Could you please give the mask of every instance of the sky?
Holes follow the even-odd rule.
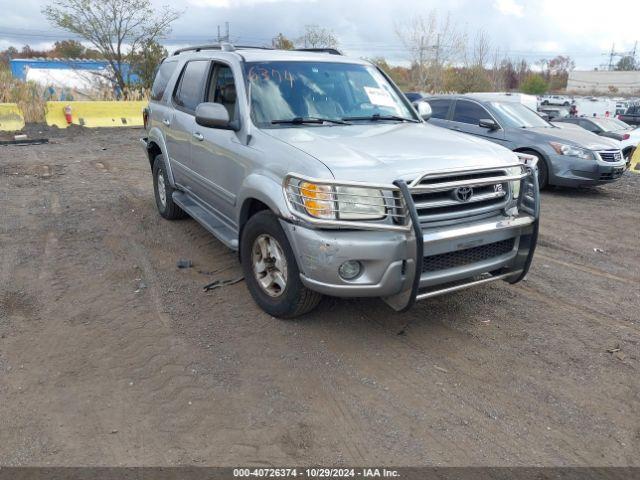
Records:
[[[473,36],[478,29],[484,30],[493,44],[512,57],[525,59],[532,63],[542,58],[551,58],[559,54],[572,56],[578,69],[591,69],[608,62],[608,54],[614,43],[616,51],[631,51],[640,36],[640,30],[624,19],[640,19],[640,0],[609,0],[605,2],[590,0],[171,0],[151,0],[156,5],[168,4],[184,13],[173,25],[172,33],[163,42],[169,49],[214,41],[217,35],[217,26],[229,22],[232,41],[239,44],[266,45],[277,32],[294,39],[301,35],[305,25],[317,24],[332,30],[339,39],[340,47],[346,54],[359,57],[385,57],[392,64],[406,64],[409,57],[396,32],[403,23],[416,16],[427,16],[433,8],[442,16],[449,14],[458,27]],[[70,35],[49,26],[40,12],[47,0],[21,0],[19,9],[16,0],[0,0],[0,49],[28,44],[34,48],[49,47],[55,40],[70,39]]]

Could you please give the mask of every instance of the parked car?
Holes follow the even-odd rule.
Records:
[[[640,129],[632,129],[629,125],[614,118],[588,117],[567,117],[554,121],[557,123],[570,123],[581,127],[592,133],[618,141],[624,157],[629,163],[634,150],[640,142]]]
[[[238,251],[248,291],[263,310],[276,317],[294,317],[314,309],[322,294],[343,297],[380,297],[395,310],[404,311],[417,301],[491,281],[519,282],[528,271],[537,240],[539,203],[535,158],[457,133],[446,131],[426,123],[430,110],[428,104],[421,104],[419,113],[384,73],[367,61],[326,53],[239,48],[224,44],[182,49],[163,61],[157,72],[145,118],[146,138],[142,139],[153,178],[156,205],[161,216],[172,220],[190,215],[227,246]]]
[[[538,112],[543,114],[547,117],[549,121],[554,121],[555,119],[564,118],[570,115],[569,109],[565,107],[556,107],[542,106],[538,108]]]
[[[631,106],[622,114],[618,115],[618,119],[628,124],[635,125],[640,125],[640,105],[636,104]]]
[[[541,97],[541,105],[554,105],[571,106],[572,100],[570,97],[562,95],[546,95]]]
[[[481,101],[469,96],[457,95],[428,97],[426,101],[432,106],[431,124],[470,134],[502,145],[516,152],[523,152],[536,156],[538,160],[540,187],[551,185],[574,186],[595,185],[615,181],[624,173],[625,163],[618,143],[610,139],[599,137],[589,132],[558,128],[542,118],[535,112],[521,104],[507,102]]]
[[[405,92],[404,94],[408,100],[412,103],[422,100],[425,96],[421,93],[417,92]]]
[[[538,105],[538,100],[536,96],[522,93],[508,92],[472,92],[465,95],[484,101],[499,101],[520,103],[535,111]]]

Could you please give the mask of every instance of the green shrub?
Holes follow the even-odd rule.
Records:
[[[530,74],[525,80],[521,82],[520,87],[520,91],[524,93],[535,95],[541,95],[547,92],[549,86],[542,76],[538,74]]]

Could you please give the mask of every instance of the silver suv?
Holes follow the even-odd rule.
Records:
[[[403,311],[419,300],[496,280],[517,282],[527,275],[538,234],[539,198],[535,158],[475,138],[426,124],[431,110],[425,102],[418,112],[384,73],[369,62],[344,57],[336,51],[279,51],[221,44],[179,50],[160,65],[144,117],[147,136],[143,141],[151,167],[157,207],[164,219],[177,219],[190,215],[228,247],[238,251],[249,292],[260,307],[275,317],[294,317],[314,309],[323,294],[344,297],[380,297],[396,311]]]

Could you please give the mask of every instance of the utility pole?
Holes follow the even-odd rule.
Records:
[[[437,38],[435,48],[435,70],[437,79],[438,87],[439,89],[441,86],[441,71],[439,61],[440,63],[440,34],[437,34]]]
[[[419,59],[418,63],[419,63],[418,67],[419,71],[419,79],[422,89],[425,85],[424,62],[424,36],[420,36],[420,41],[418,57]]]
[[[217,43],[225,42],[229,42],[230,36],[230,24],[227,20],[227,22],[225,22],[225,34],[223,37],[221,34],[221,29],[220,25],[217,25]]]

